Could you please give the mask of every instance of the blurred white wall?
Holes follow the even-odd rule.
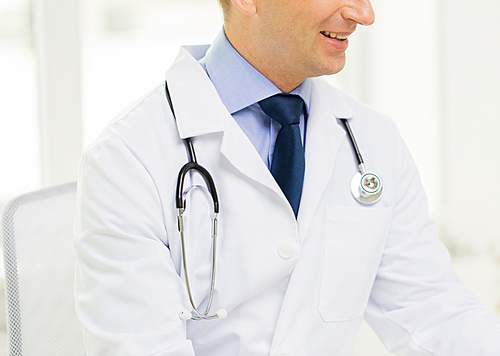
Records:
[[[63,0],[59,1],[43,0],[33,1],[33,21],[35,30],[33,34],[37,63],[38,105],[41,175],[43,185],[48,186],[73,181],[78,171],[78,164],[82,151],[81,63],[80,0]]]
[[[443,152],[442,178],[441,182],[443,201],[442,209],[440,213],[443,237],[450,247],[465,253],[478,252],[489,253],[500,259],[500,205],[495,199],[496,189],[496,181],[500,174],[500,41],[500,2],[495,0],[485,0],[478,2],[462,0],[444,0],[441,6],[442,15],[440,29],[442,46],[440,51],[441,70],[439,78],[442,84],[441,117],[442,133],[440,139]]]
[[[83,137],[85,146],[98,135],[109,121],[131,102],[148,91],[154,86],[163,81],[166,70],[177,54],[180,46],[186,44],[209,44],[221,28],[222,20],[217,1],[197,0],[173,0],[167,1],[149,0],[138,3],[120,0],[103,1],[89,0],[82,2],[83,50]]]

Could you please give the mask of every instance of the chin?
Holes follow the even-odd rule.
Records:
[[[345,56],[341,57],[343,58],[336,58],[336,59],[323,62],[323,63],[315,68],[316,70],[314,71],[316,75],[315,76],[333,75],[338,73],[344,69],[346,62]]]
[[[338,73],[342,71],[344,67],[344,65],[340,65],[342,66],[337,66],[333,67],[333,66],[316,71],[314,77],[323,76],[333,75]]]

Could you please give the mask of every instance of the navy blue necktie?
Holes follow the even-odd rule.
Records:
[[[296,217],[298,212],[301,197],[305,168],[305,160],[299,124],[304,102],[300,96],[291,94],[278,94],[259,102],[260,108],[270,117],[282,125],[281,129],[277,135],[271,167],[271,172],[290,204]]]

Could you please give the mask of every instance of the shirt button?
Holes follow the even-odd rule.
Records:
[[[271,356],[286,356],[285,351],[281,348],[276,348],[272,351]]]
[[[294,247],[289,243],[282,243],[278,248],[278,255],[284,259],[289,259],[293,256],[294,252]]]

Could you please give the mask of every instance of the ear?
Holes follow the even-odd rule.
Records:
[[[248,16],[253,16],[256,12],[257,11],[256,0],[231,0],[234,6],[235,6],[244,14]]]

